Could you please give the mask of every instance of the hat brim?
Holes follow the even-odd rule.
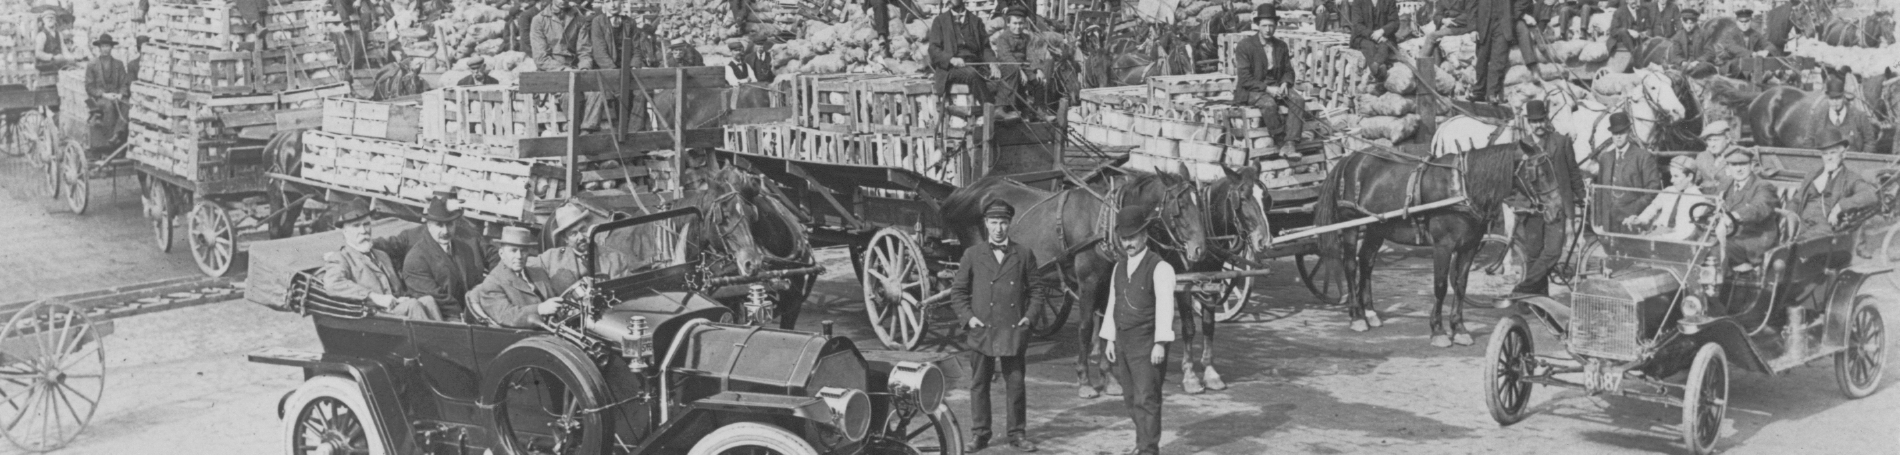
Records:
[[[116,46],[118,43],[115,41],[94,40],[91,44],[95,46],[103,45],[107,45]]]
[[[1118,224],[1115,233],[1118,238],[1130,238],[1146,232],[1149,222],[1145,220],[1143,222],[1137,223]]]
[[[373,217],[373,213],[369,211],[363,211],[361,212],[347,212],[344,214],[337,217],[334,224],[341,225],[345,225],[357,221]]]
[[[520,247],[527,248],[539,247],[538,242],[528,241],[530,242],[518,242],[502,240],[496,240],[494,243],[499,245]]]
[[[457,209],[446,216],[430,216],[425,214],[420,218],[430,222],[445,223],[457,221],[463,218],[463,212]]]

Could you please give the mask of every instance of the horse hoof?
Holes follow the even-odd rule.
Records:
[[[1363,320],[1353,320],[1350,325],[1350,329],[1356,332],[1364,332],[1369,330],[1368,323]]]
[[[1189,369],[1184,371],[1182,385],[1187,394],[1197,394],[1202,393],[1205,389],[1198,374]]]
[[[1467,333],[1458,333],[1453,336],[1453,342],[1460,346],[1471,346],[1474,342],[1473,338]]]
[[[1085,399],[1092,399],[1100,396],[1100,392],[1093,387],[1085,385],[1078,387],[1078,398]]]
[[[1442,335],[1433,335],[1431,341],[1431,345],[1435,347],[1444,348],[1452,346],[1452,341],[1448,336]]]
[[[1372,311],[1368,310],[1366,320],[1369,326],[1373,328],[1378,328],[1384,326],[1381,318],[1376,311]]]
[[[1218,391],[1227,389],[1227,384],[1223,381],[1218,373],[1211,367],[1209,367],[1203,379],[1203,381],[1208,389]]]
[[[1123,391],[1118,381],[1111,381],[1106,388],[1105,394],[1109,396],[1119,396],[1123,395]]]

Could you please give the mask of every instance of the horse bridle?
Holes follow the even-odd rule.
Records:
[[[1219,204],[1214,203],[1212,186],[1208,187],[1208,193],[1203,197],[1212,205],[1217,205],[1216,210],[1224,211],[1234,220],[1238,231],[1234,234],[1246,242],[1251,242],[1252,238],[1247,238],[1253,229],[1252,222],[1246,215],[1250,209],[1249,202],[1261,205],[1259,213],[1262,218],[1259,222],[1266,223],[1266,210],[1264,201],[1252,200],[1250,190],[1259,190],[1263,196],[1267,194],[1268,189],[1265,183],[1256,178],[1241,179],[1248,183],[1244,185],[1234,185],[1228,189],[1228,199]],[[1203,226],[1214,226],[1213,217],[1214,211],[1203,212],[1204,221]],[[1223,251],[1223,253],[1234,255],[1234,251]],[[1216,248],[1210,244],[1210,249]]]
[[[1150,219],[1159,218],[1159,226],[1168,238],[1169,242],[1163,242],[1156,239],[1149,239],[1155,246],[1164,250],[1175,252],[1185,252],[1183,237],[1179,232],[1180,228],[1176,225],[1178,217],[1165,217],[1160,215],[1168,208],[1158,208]],[[1162,207],[1174,207],[1166,201],[1178,201],[1181,194],[1186,194],[1187,203],[1198,204],[1198,192],[1195,185],[1189,184],[1177,189],[1171,189],[1164,193],[1167,197],[1163,198]]]

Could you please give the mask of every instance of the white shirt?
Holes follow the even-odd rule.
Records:
[[[1655,228],[1649,235],[1674,240],[1685,240],[1693,237],[1697,227],[1693,221],[1691,211],[1696,204],[1703,203],[1715,204],[1713,199],[1703,195],[1700,189],[1694,185],[1687,185],[1683,187],[1671,187],[1664,190],[1688,194],[1664,193],[1658,194],[1639,216],[1638,220],[1651,224]]]
[[[1153,340],[1157,343],[1174,341],[1175,337],[1172,326],[1175,308],[1174,291],[1176,284],[1176,273],[1170,264],[1165,261],[1160,261],[1153,270],[1153,286],[1156,293],[1155,300],[1155,332]],[[1116,326],[1114,320],[1114,311],[1112,307],[1106,311],[1106,316],[1097,336],[1111,342],[1116,340]],[[1139,265],[1151,251],[1145,248],[1142,253],[1127,259],[1126,273],[1132,278]],[[1111,306],[1118,302],[1118,287],[1111,284],[1108,298]]]

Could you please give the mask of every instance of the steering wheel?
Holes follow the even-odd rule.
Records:
[[[542,323],[552,330],[552,326],[564,325],[573,320],[586,314],[587,307],[581,303],[589,300],[593,294],[592,278],[583,278],[574,283],[557,295],[560,302],[560,308],[553,313],[542,316]]]
[[[1689,208],[1689,212],[1691,220],[1695,225],[1704,229],[1712,229],[1711,223],[1714,219],[1713,215],[1718,211],[1714,203],[1700,202],[1693,205]]]

